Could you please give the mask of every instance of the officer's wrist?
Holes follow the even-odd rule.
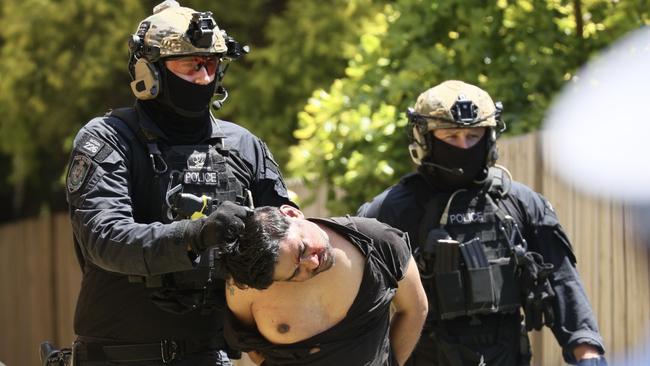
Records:
[[[187,251],[192,253],[196,255],[200,255],[204,248],[202,248],[201,233],[202,226],[204,218],[199,218],[201,219],[191,220],[189,219],[180,221],[184,223],[184,227],[183,242],[185,246]]]
[[[599,355],[596,357],[584,358],[578,361],[576,365],[579,366],[608,366],[606,359],[601,355]]]

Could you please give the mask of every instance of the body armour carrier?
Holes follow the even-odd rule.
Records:
[[[238,159],[223,146],[223,136],[211,139],[212,144],[194,145],[170,145],[149,137],[142,131],[137,121],[137,113],[132,109],[118,109],[109,114],[126,122],[146,147],[150,156],[153,170],[157,181],[161,199],[161,217],[165,223],[183,219],[194,219],[208,215],[224,201],[231,201],[243,205],[252,205],[249,191],[242,186],[229,165],[229,161]],[[152,301],[163,310],[182,314],[199,308],[207,314],[225,302],[221,297],[223,285],[223,275],[217,265],[218,253],[216,249],[209,249],[195,258],[195,268],[191,270],[147,277],[129,276],[129,282],[139,282],[148,287],[158,289],[151,294]]]
[[[494,203],[504,194],[502,180],[491,172],[492,178],[484,189],[468,191],[462,189],[454,192],[446,201],[435,195],[428,206],[433,206],[436,213],[432,215],[428,211],[420,226],[421,245],[416,256],[423,281],[430,295],[436,298],[437,309],[431,309],[432,317],[444,320],[477,314],[510,313],[517,311],[521,304],[520,296],[521,292],[520,278],[514,249],[526,246],[520,234],[516,223]]]

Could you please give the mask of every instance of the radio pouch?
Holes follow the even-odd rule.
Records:
[[[435,275],[436,293],[439,309],[441,319],[450,319],[465,314],[465,298],[462,277],[460,269],[460,264],[459,243],[454,240],[439,240],[436,246],[435,265]]]
[[[485,254],[482,244],[477,237],[467,242],[460,244],[459,248],[467,270],[466,277],[467,315],[490,312],[492,311],[495,305],[495,290],[491,267]]]

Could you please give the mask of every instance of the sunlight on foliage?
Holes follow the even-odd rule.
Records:
[[[484,2],[481,8],[472,1],[451,2],[435,1],[400,0],[384,8],[358,40],[357,52],[348,59],[345,77],[336,79],[329,87],[315,91],[299,115],[299,123],[294,135],[299,144],[292,147],[288,170],[291,174],[315,185],[326,183],[329,188],[328,208],[338,214],[355,212],[358,206],[398,180],[400,176],[411,170],[412,166],[407,150],[405,109],[413,103],[419,93],[447,79],[459,79],[482,86],[497,100],[503,101],[505,109],[504,117],[509,127],[508,133],[522,133],[538,128],[554,95],[588,58],[626,32],[639,26],[642,22],[630,23],[629,15],[641,2],[630,2],[625,5],[584,0],[580,2],[583,26],[577,38],[574,3],[557,0],[538,1],[520,0],[512,2],[500,0]]]

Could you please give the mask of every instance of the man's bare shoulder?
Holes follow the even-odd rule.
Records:
[[[333,253],[335,260],[333,267],[304,282],[274,282],[268,289],[262,290],[231,288],[227,285],[226,294],[229,308],[242,323],[256,327],[265,338],[273,343],[284,344],[294,343],[316,335],[338,324],[346,315],[358,293],[364,269],[364,257],[360,251],[348,243],[338,242],[344,238],[333,236]]]
[[[241,289],[234,284],[232,280],[227,280],[225,288],[227,305],[231,312],[242,322],[247,325],[252,326],[255,324],[252,310],[252,304],[254,303],[255,299],[261,292],[261,291],[249,288],[245,289]]]

